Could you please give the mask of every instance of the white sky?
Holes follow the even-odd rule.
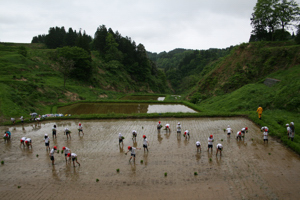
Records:
[[[104,24],[107,28],[111,28],[114,32],[118,30],[121,35],[130,37],[138,44],[140,43],[144,45],[147,51],[156,52],[169,51],[176,48],[195,49],[223,48],[249,41],[251,31],[250,18],[257,0],[145,0],[0,0],[0,42],[30,43],[33,37],[42,34],[47,34],[50,27],[60,26],[64,26],[67,31],[71,27],[78,32],[80,28],[93,37],[97,27]],[[296,0],[299,6],[300,0]]]

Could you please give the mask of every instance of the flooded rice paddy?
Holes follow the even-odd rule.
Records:
[[[144,113],[180,113],[178,112],[187,113],[194,113],[198,112],[184,105],[180,104],[160,104],[138,103],[79,103],[77,104],[73,104],[68,106],[60,107],[57,110],[58,113],[71,114],[71,115],[90,114],[105,114],[114,113],[123,114]]]
[[[0,127],[2,133],[6,130],[12,131],[12,140],[6,144],[2,139],[0,144],[0,160],[5,162],[0,167],[0,185],[1,199],[300,199],[299,185],[300,171],[300,157],[271,137],[268,144],[263,144],[262,134],[259,127],[247,119],[241,118],[190,118],[186,119],[162,118],[160,119],[116,120],[98,120],[80,121],[84,129],[84,136],[79,136],[77,132],[78,120],[42,122],[40,126],[32,124],[20,125],[9,127]],[[44,134],[51,134],[51,129],[54,124],[58,126],[57,139],[50,138],[50,147],[56,145],[60,151],[64,145],[68,147],[77,155],[81,166],[73,167],[70,163],[66,164],[64,155],[60,153],[55,153],[55,161],[56,165],[52,166],[47,152],[44,145]],[[144,153],[143,149],[137,151],[135,163],[129,161],[130,155],[125,155],[128,145],[142,148],[142,135],[147,135],[149,142],[149,153]],[[249,131],[243,141],[237,141],[232,134],[230,139],[223,130],[229,123],[235,133],[242,128],[247,126]],[[20,140],[23,136],[32,138],[33,144],[33,150],[25,148],[19,146]],[[175,128],[179,120],[182,125],[182,132],[187,129],[190,131],[190,139],[186,139],[182,134],[177,135]],[[159,120],[164,125],[169,122],[171,128],[171,132],[162,131],[158,133],[155,126]],[[214,144],[213,153],[207,151],[207,139],[210,134],[214,135]],[[215,156],[217,143],[222,143],[224,147],[222,156]],[[67,140],[62,131],[67,127],[72,131],[71,140]],[[125,138],[123,147],[118,145],[118,133],[122,133]],[[195,144],[198,139],[201,143],[202,151],[197,154]],[[137,141],[133,142],[131,138],[133,129],[138,133]],[[199,175],[194,175],[195,171]]]

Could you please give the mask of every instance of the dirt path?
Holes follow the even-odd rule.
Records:
[[[79,137],[77,133],[77,125],[80,121],[58,121],[58,139],[53,141],[51,136],[51,147],[57,145],[60,151],[63,146],[67,146],[76,154],[81,165],[74,168],[70,163],[66,165],[63,153],[55,154],[55,164],[53,168],[45,148],[43,138],[45,133],[51,135],[51,129],[55,121],[43,123],[37,128],[27,125],[23,126],[5,127],[0,127],[2,133],[9,128],[12,133],[12,141],[6,145],[1,139],[0,152],[0,160],[6,162],[0,166],[0,186],[1,199],[161,199],[300,199],[300,157],[270,137],[269,144],[264,145],[260,128],[247,119],[241,118],[199,118],[178,119],[170,118],[161,120],[162,124],[170,123],[172,130],[170,134],[166,134],[163,130],[158,134],[155,126],[160,119],[121,120],[99,120],[81,121],[85,133],[84,137]],[[142,134],[147,135],[150,145],[148,154],[141,150],[137,151],[136,164],[128,162],[130,155],[124,155],[128,145],[135,146],[142,148]],[[177,137],[175,126],[179,120],[184,130],[188,129],[192,135],[188,141],[181,135]],[[33,138],[33,151],[19,146],[22,136]],[[246,126],[250,129],[243,141],[235,141],[234,136],[237,131]],[[214,145],[213,154],[207,152],[207,139],[210,134],[214,135]],[[223,143],[224,149],[222,157],[215,155],[217,143]],[[234,133],[229,140],[223,130],[230,123]],[[68,141],[63,134],[64,127],[69,127],[72,132],[72,139]],[[123,148],[118,147],[118,132],[122,132],[125,138]],[[137,143],[133,144],[131,137],[131,130],[137,130],[138,134]],[[202,153],[196,153],[195,141],[201,141]],[[121,169],[118,174],[115,169]],[[199,173],[196,177],[193,172]],[[166,171],[168,176],[163,176]]]

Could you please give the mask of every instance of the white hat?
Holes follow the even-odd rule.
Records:
[[[177,123],[180,124],[180,122]]]
[[[48,136],[46,133],[45,136]]]
[[[286,124],[286,126],[289,126],[289,124]]]
[[[294,122],[289,123],[292,125],[294,125]]]

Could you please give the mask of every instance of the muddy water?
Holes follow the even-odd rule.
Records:
[[[59,113],[76,115],[85,114],[97,114],[120,113],[125,114],[140,113],[169,113],[167,112],[174,113],[182,112],[185,113],[195,113],[196,111],[184,105],[178,104],[159,104],[137,103],[80,103],[78,104],[73,104],[71,105],[58,108],[57,112]]]
[[[263,144],[262,135],[259,127],[244,118],[178,119],[169,118],[167,119],[112,120],[101,120],[81,121],[85,134],[82,138],[77,133],[77,125],[80,121],[62,121],[42,123],[40,127],[25,125],[23,129],[19,126],[9,127],[1,127],[1,133],[8,128],[12,133],[12,141],[5,145],[1,139],[0,152],[0,159],[6,163],[0,166],[0,185],[1,199],[122,199],[280,199],[300,199],[299,185],[300,171],[300,157],[270,137],[269,144]],[[56,165],[52,167],[51,162],[45,149],[43,138],[45,133],[51,134],[51,128],[55,122],[58,127],[58,138],[53,141],[51,137],[51,147],[56,144],[60,151],[63,146],[67,146],[76,154],[81,165],[74,168],[71,164],[66,164],[63,154],[55,154]],[[142,149],[142,134],[147,135],[149,142],[149,152],[145,154],[143,150],[137,150],[135,164],[129,161],[130,155],[125,155],[128,144]],[[235,132],[246,126],[250,129],[243,141],[236,141],[232,135],[229,140],[223,130],[229,123]],[[19,146],[19,141],[22,136],[29,137],[33,139],[33,149],[29,150]],[[189,129],[191,136],[187,141],[182,135],[177,135],[175,128],[179,119],[184,130]],[[157,134],[156,125],[159,120],[164,124],[169,123],[171,127],[171,132],[167,133],[163,130]],[[214,135],[214,145],[213,154],[207,152],[207,139],[210,134]],[[215,155],[217,143],[223,143],[224,149],[222,157]],[[72,139],[68,141],[63,134],[64,127],[70,127]],[[118,146],[118,135],[120,131],[125,138],[123,148]],[[137,142],[133,143],[131,136],[131,130],[138,130]],[[195,141],[201,141],[202,153],[196,153]],[[121,169],[118,174],[115,169]],[[166,171],[168,176],[163,176]],[[199,173],[195,177],[194,172]]]

